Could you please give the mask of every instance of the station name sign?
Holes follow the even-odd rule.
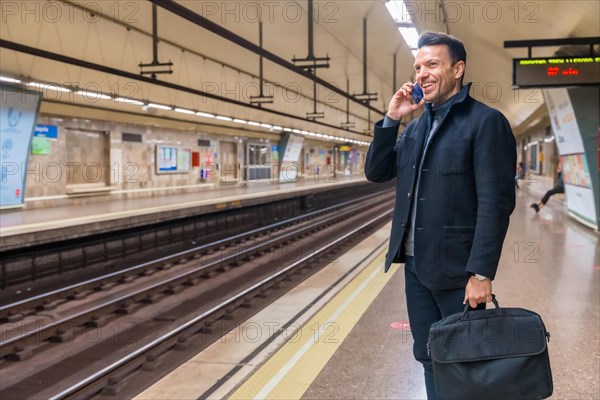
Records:
[[[537,58],[513,59],[513,86],[519,88],[548,87],[582,86],[593,85],[600,85],[600,57],[551,57],[547,58]]]

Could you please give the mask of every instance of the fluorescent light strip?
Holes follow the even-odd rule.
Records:
[[[85,91],[80,91],[82,90],[78,91],[75,93],[83,96],[90,97],[97,99],[111,99],[111,97],[100,93]]]
[[[12,83],[21,83],[21,81],[17,79],[10,78],[8,77],[0,76],[0,81]]]
[[[174,111],[180,113],[191,115],[194,115],[195,113],[194,111],[186,109],[179,108],[175,108]]]
[[[301,130],[278,126],[274,126],[270,124],[231,118],[224,116],[201,112],[195,112],[191,110],[180,108],[173,108],[169,106],[154,103],[150,103],[146,105],[151,108],[155,108],[165,110],[172,110],[176,112],[190,115],[194,115],[207,118],[214,118],[225,121],[231,121],[242,124],[247,124],[253,126],[259,126],[265,128],[288,132],[299,133],[305,135],[322,138],[330,140],[348,141],[359,144],[366,145],[370,143],[357,141],[350,139],[346,139],[339,137]],[[51,90],[65,92],[71,92],[71,90],[59,86],[36,82],[29,82],[26,86],[33,86],[40,90]],[[79,90],[75,94],[103,99],[111,99],[111,97],[100,93]],[[144,103],[138,100],[120,97],[113,99],[120,103],[126,103],[134,105],[144,105]],[[16,79],[0,76],[0,81],[15,83],[21,83],[21,81]]]
[[[116,98],[115,101],[121,103],[126,103],[136,105],[144,105],[144,103],[140,101],[132,99],[124,98],[118,97],[120,98]]]
[[[385,5],[395,22],[402,23],[412,23],[411,17],[403,0],[391,0],[387,2],[386,1]]]
[[[215,115],[207,113],[201,112],[197,112],[196,115],[201,117],[210,118],[215,118]]]
[[[416,49],[417,49],[418,45],[419,34],[418,33],[415,27],[399,27],[398,29],[400,32],[407,45],[411,50]]]
[[[148,107],[153,108],[164,110],[172,110],[172,107],[164,105],[154,103],[150,103],[149,102]]]
[[[413,23],[412,18],[408,10],[405,0],[390,0],[385,3],[387,9],[390,14],[396,23],[404,25],[405,26],[399,26],[398,29],[407,45],[414,57],[416,57],[419,35]]]
[[[28,86],[32,86],[39,90],[50,90],[64,92],[71,92],[71,90],[58,86],[47,84],[36,82],[30,82],[26,85]]]

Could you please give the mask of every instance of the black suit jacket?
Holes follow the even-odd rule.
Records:
[[[365,171],[368,181],[384,182],[397,178],[396,201],[385,269],[386,273],[392,262],[404,262],[404,242],[410,217],[410,209],[413,202],[417,205],[415,229],[415,261],[417,276],[431,289],[444,289],[464,287],[471,274],[476,273],[494,279],[510,217],[515,205],[514,173],[516,162],[516,142],[508,121],[500,112],[468,96],[470,85],[466,85],[461,90],[447,114],[430,140],[426,153],[422,154],[422,137],[426,134],[428,113],[432,112],[428,104],[421,117],[410,122],[402,134],[397,138],[398,126],[381,128],[382,121],[375,124],[374,138],[367,153]],[[413,197],[420,156],[424,156],[417,199]]]

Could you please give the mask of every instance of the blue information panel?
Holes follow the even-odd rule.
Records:
[[[58,126],[54,125],[45,125],[39,124],[35,126],[34,135],[36,137],[45,137],[51,139],[57,139],[58,137]]]
[[[0,85],[0,166],[0,208],[23,206],[24,202],[24,193],[27,164],[35,123],[39,109],[41,94],[23,89],[10,85]]]

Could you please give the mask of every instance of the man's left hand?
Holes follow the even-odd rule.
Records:
[[[465,298],[462,304],[466,304],[467,299],[471,308],[476,308],[478,304],[483,303],[487,303],[492,301],[492,284],[491,279],[479,280],[475,277],[471,277],[468,282],[465,289]]]

